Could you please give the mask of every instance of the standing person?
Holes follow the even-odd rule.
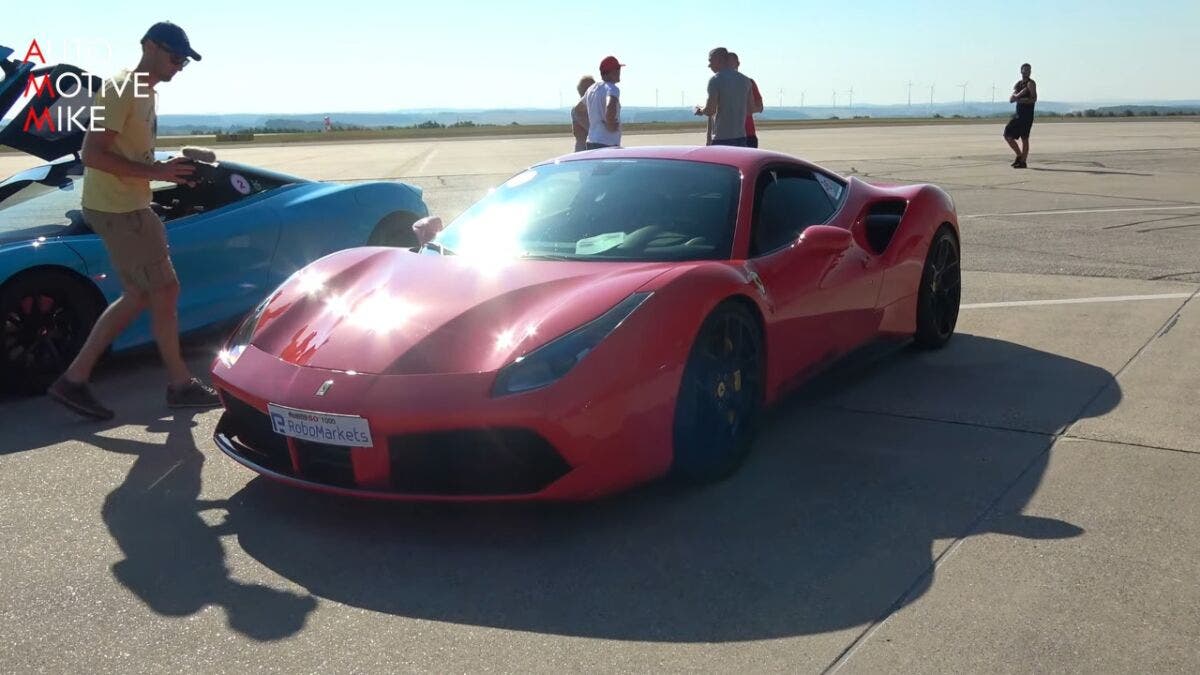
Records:
[[[1030,78],[1031,72],[1031,66],[1028,62],[1020,67],[1021,78],[1014,86],[1010,101],[1016,103],[1016,109],[1014,115],[1005,127],[1004,138],[1017,157],[1011,165],[1014,168],[1026,168],[1029,149],[1029,138],[1034,118],[1035,105],[1037,98],[1036,82]],[[1016,140],[1021,139],[1021,146],[1019,149]]]
[[[728,145],[746,147],[748,143],[745,126],[745,120],[750,108],[751,88],[750,79],[730,67],[728,51],[722,46],[709,51],[709,68],[716,73],[709,80],[707,87],[708,96],[705,107],[695,106],[694,115],[713,116],[711,145]]]
[[[745,129],[748,147],[757,148],[759,144],[753,117],[753,113],[760,113],[764,110],[763,99],[754,79],[750,78],[751,91],[745,123]],[[740,60],[737,54],[730,51],[728,55],[730,66],[733,70],[740,72]]]
[[[87,383],[97,362],[112,342],[143,309],[150,308],[154,337],[167,370],[166,400],[169,407],[212,407],[220,404],[216,392],[193,377],[182,357],[178,334],[177,301],[180,288],[169,255],[164,225],[151,208],[151,180],[187,184],[195,169],[183,156],[164,163],[154,159],[157,124],[154,89],[159,83],[171,81],[192,59],[200,60],[181,27],[166,21],[152,25],[141,40],[142,57],[133,70],[122,71],[105,83],[92,104],[103,111],[102,129],[90,130],[85,137],[81,154],[85,168],[81,201],[85,219],[102,239],[122,286],[122,295],[99,316],[79,354],[47,393],[51,398],[79,414],[96,419],[111,419],[115,414],[96,400]]]
[[[601,81],[591,85],[584,96],[588,114],[588,131],[585,146],[586,150],[619,146],[621,141],[619,87],[621,68],[625,66],[616,57],[609,55],[600,62]]]
[[[584,75],[577,84],[577,91],[580,98],[571,111],[573,133],[575,140],[574,152],[585,151],[589,127],[587,103],[584,97],[588,89],[595,83],[595,79],[589,75]]]
[[[706,133],[706,146],[712,145],[713,137],[713,124],[714,120],[712,114],[705,115],[707,124]],[[720,62],[713,59],[711,53],[708,66],[711,72],[715,74],[721,70]],[[697,112],[698,115],[702,113]]]

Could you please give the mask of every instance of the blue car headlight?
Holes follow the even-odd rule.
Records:
[[[653,292],[639,292],[631,295],[596,319],[552,341],[515,361],[501,369],[492,390],[493,397],[530,391],[551,384],[565,375],[612,332],[650,296]]]
[[[272,293],[259,304],[242,322],[228,340],[224,348],[218,353],[218,357],[222,364],[231,369],[249,345],[261,318],[267,306],[276,294]]]

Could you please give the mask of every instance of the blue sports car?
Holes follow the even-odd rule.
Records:
[[[237,320],[300,267],[335,251],[362,245],[413,246],[416,242],[410,225],[428,214],[420,189],[400,182],[324,183],[221,160],[199,163],[196,185],[154,184],[154,208],[165,222],[172,257],[180,283],[180,329],[185,332]],[[29,112],[91,105],[86,88],[80,87],[74,97],[44,89],[0,133],[0,143],[51,162],[22,172],[0,182],[0,389],[44,390],[77,353],[98,315],[121,294],[120,282],[112,270],[103,243],[82,218],[80,202],[83,167],[79,153],[85,133],[25,124]],[[41,66],[8,58],[12,50],[0,46],[0,116],[20,99],[30,78],[48,75],[53,82],[64,72],[90,78],[71,65]],[[145,314],[113,343],[114,352],[154,342]],[[173,155],[159,152],[160,160]]]

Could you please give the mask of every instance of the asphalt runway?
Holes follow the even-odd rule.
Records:
[[[162,403],[162,376],[152,352],[111,359],[101,370],[96,391],[120,416],[103,425],[80,421],[42,398],[0,401],[1,664],[4,671],[377,671],[1200,672],[1200,374],[1200,197],[1200,124],[1190,121],[1035,124],[1029,170],[1013,170],[997,125],[766,131],[761,143],[876,182],[936,181],[952,192],[963,228],[964,307],[951,345],[933,354],[901,349],[861,357],[830,372],[773,410],[747,466],[725,483],[698,489],[659,484],[593,504],[502,508],[380,504],[319,497],[270,484],[223,457],[210,440],[219,411],[173,416]],[[220,156],[328,180],[399,179],[421,185],[434,212],[451,218],[507,176],[570,147],[570,138],[540,138],[229,148]],[[189,359],[204,371],[217,343],[212,337],[188,340]],[[697,143],[700,134],[627,137],[627,145]],[[0,155],[0,175],[25,161]]]

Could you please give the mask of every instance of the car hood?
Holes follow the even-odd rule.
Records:
[[[251,344],[284,361],[301,366],[376,374],[415,374],[484,372],[496,369],[595,318],[670,268],[671,263],[566,262],[539,260],[509,260],[498,266],[454,256],[415,254],[405,249],[361,248],[334,254],[305,268],[286,283],[267,304]]]
[[[4,116],[22,98],[32,78],[41,84],[46,76],[52,86],[44,88],[30,100],[0,132],[0,145],[5,145],[48,161],[79,152],[87,128],[90,124],[90,111],[93,99],[99,90],[102,79],[70,64],[42,65],[10,58],[13,52],[11,48],[0,46],[0,66],[4,73],[4,79],[0,81],[0,117]],[[54,85],[64,73],[71,73],[78,77],[79,87],[75,78],[66,78],[62,83],[71,96],[61,96]],[[29,119],[31,114],[41,122],[40,127]]]

